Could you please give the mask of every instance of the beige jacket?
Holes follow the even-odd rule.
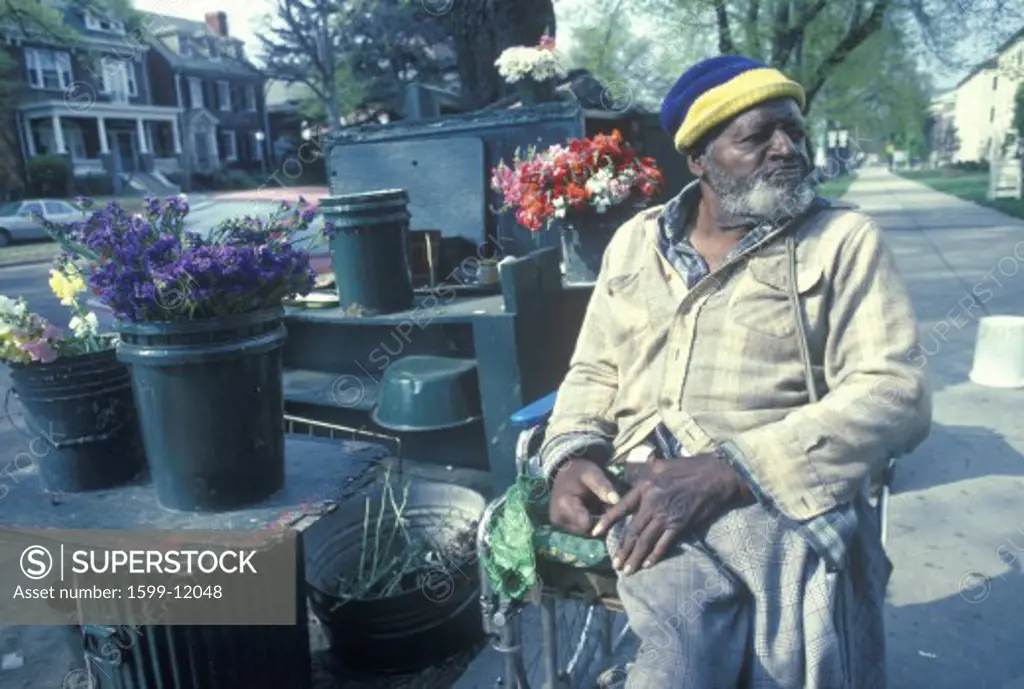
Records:
[[[695,285],[692,292],[657,248],[659,206],[642,212],[618,231],[607,249],[566,379],[560,387],[540,457],[549,472],[564,458],[549,451],[556,436],[582,433],[607,438],[618,458],[643,441],[662,420],[692,454],[723,444],[740,455],[758,487],[790,518],[806,521],[852,501],[866,480],[881,473],[890,458],[909,452],[926,438],[931,424],[931,395],[925,361],[909,356],[916,342],[915,316],[903,279],[877,225],[866,215],[843,208],[822,209],[793,230],[778,230]],[[784,235],[795,231],[796,283],[820,400],[810,404],[789,283],[789,265]]]

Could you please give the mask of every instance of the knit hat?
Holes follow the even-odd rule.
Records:
[[[807,104],[803,87],[777,70],[755,60],[740,56],[725,55],[710,58],[691,67],[679,78],[663,101],[661,113],[662,128],[673,138],[676,149],[681,152],[694,144],[712,129],[760,103],[783,97],[796,99],[802,111]]]

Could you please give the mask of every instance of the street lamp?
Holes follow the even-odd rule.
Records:
[[[261,176],[266,176],[266,151],[263,144],[266,137],[263,131],[259,130],[255,132],[254,136],[260,151]]]

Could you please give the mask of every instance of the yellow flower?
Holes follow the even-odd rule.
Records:
[[[52,292],[59,298],[62,305],[67,306],[73,306],[76,302],[76,295],[86,289],[86,286],[82,276],[72,269],[69,276],[55,269],[51,269],[49,282]]]

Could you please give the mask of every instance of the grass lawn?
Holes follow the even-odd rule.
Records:
[[[925,184],[937,191],[947,193],[972,202],[995,209],[1011,216],[1024,219],[1024,200],[1008,199],[988,200],[989,173],[985,172],[969,172],[954,170],[929,170],[927,171],[908,171],[897,173],[905,178]]]
[[[56,256],[59,252],[59,247],[57,243],[50,241],[42,241],[40,242],[22,243],[0,248],[0,267],[22,263],[49,260]]]
[[[838,199],[845,194],[856,178],[852,175],[844,175],[827,181],[822,184],[819,189],[819,195],[825,198]]]
[[[143,196],[126,196],[118,197],[102,196],[92,197],[93,204],[90,211],[105,207],[110,201],[114,200],[128,213],[141,212],[143,204]]]

